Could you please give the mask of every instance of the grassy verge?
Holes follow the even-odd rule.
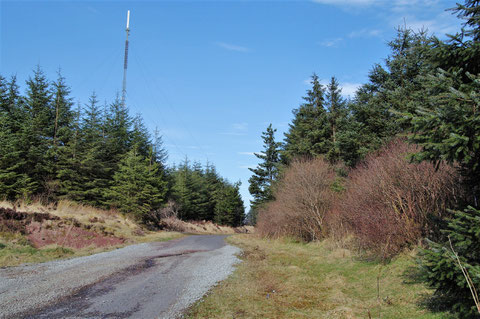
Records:
[[[30,245],[26,237],[18,234],[10,233],[0,233],[0,267],[5,267],[16,266],[25,263],[37,263],[66,258],[84,256],[111,250],[127,246],[127,244],[115,246],[104,247],[100,248],[92,246],[79,249],[74,249],[53,245],[48,246],[38,249]],[[128,244],[140,243],[158,241],[167,241],[184,236],[183,234],[175,232],[149,232],[142,236],[129,237]]]
[[[243,249],[242,258],[244,262],[240,264],[234,274],[215,288],[202,300],[192,307],[186,318],[411,318],[449,318],[445,313],[432,313],[417,304],[425,294],[431,293],[421,285],[404,283],[403,272],[413,264],[412,254],[404,254],[385,266],[372,262],[361,261],[353,256],[350,251],[333,247],[328,242],[304,244],[283,240],[262,240],[250,235],[236,235],[227,239],[233,244]],[[377,288],[377,277],[379,281],[379,295]]]

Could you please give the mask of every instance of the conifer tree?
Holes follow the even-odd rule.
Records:
[[[280,147],[281,143],[275,141],[275,135],[276,129],[272,129],[272,124],[270,124],[265,132],[262,132],[262,138],[264,142],[264,149],[262,153],[255,153],[255,156],[261,160],[261,161],[255,169],[249,168],[249,169],[253,174],[249,180],[249,192],[254,198],[251,202],[252,210],[257,210],[263,204],[273,199],[272,186],[277,177],[279,171],[280,157]]]
[[[245,217],[244,214],[244,208],[242,199],[239,192],[240,182],[233,185],[226,184],[218,190],[217,195],[217,201],[215,207],[215,217],[214,221],[219,224],[235,227],[242,225]]]
[[[143,219],[148,213],[158,209],[165,200],[166,188],[166,183],[163,179],[159,170],[160,168],[158,164],[151,165],[148,159],[143,157],[134,147],[121,161],[118,169],[113,176],[114,182],[111,188],[108,192],[108,196],[110,199],[110,205],[117,208],[126,213],[132,213],[140,219]]]
[[[331,147],[331,132],[326,111],[324,107],[325,97],[324,98],[325,89],[319,81],[317,74],[313,74],[311,82],[313,88],[308,90],[306,98],[304,96],[305,103],[293,111],[294,117],[292,124],[289,124],[289,130],[285,135],[285,139],[284,148],[282,153],[283,161],[287,163],[296,157],[312,157],[327,154]]]
[[[47,155],[51,144],[54,128],[54,113],[52,110],[52,98],[48,81],[39,66],[34,72],[34,76],[27,81],[27,96],[25,101],[26,113],[25,121],[22,130],[22,140],[24,151],[23,155],[26,159],[26,170],[32,180],[34,187],[33,192],[37,194],[44,192],[46,188],[46,184],[52,177],[52,173],[49,168]]]
[[[0,195],[1,199],[14,200],[21,197],[27,197],[32,191],[32,181],[23,169],[25,165],[25,160],[22,156],[20,127],[21,123],[19,115],[19,102],[18,87],[16,84],[16,80],[13,76],[11,81],[7,83],[4,78],[0,75]]]
[[[346,108],[346,102],[341,94],[341,89],[337,80],[335,77],[332,77],[330,83],[327,85],[325,98],[326,98],[327,115],[330,126],[331,134],[331,147],[327,154],[329,161],[333,163],[339,159],[340,154],[338,137],[338,133],[343,129],[346,122],[347,111]]]
[[[449,237],[439,244],[431,243],[429,249],[424,251],[421,266],[424,281],[436,289],[435,294],[443,298],[444,303],[463,318],[479,318],[480,310],[475,308],[474,298],[465,278],[470,277],[475,288],[480,286],[480,256],[478,252],[480,248],[480,202],[480,114],[477,109],[480,104],[480,74],[473,74],[468,71],[478,70],[478,57],[480,57],[480,45],[477,30],[462,30],[461,34],[456,35],[448,42],[433,47],[432,52],[433,59],[446,58],[442,65],[448,67],[425,78],[425,94],[428,103],[424,104],[420,103],[416,111],[404,114],[412,126],[413,134],[409,136],[411,141],[422,146],[422,150],[413,156],[414,160],[438,163],[443,161],[455,164],[460,170],[464,191],[464,197],[444,232]],[[458,5],[457,10],[460,16],[468,17],[465,26],[479,29],[480,2],[467,0],[464,5]],[[464,34],[472,35],[471,39],[463,41]],[[457,264],[459,259],[462,266]]]

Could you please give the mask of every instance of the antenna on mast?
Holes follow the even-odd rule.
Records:
[[[128,55],[128,51],[129,41],[128,41],[130,29],[129,28],[130,14],[130,10],[128,10],[127,13],[126,35],[125,47],[124,62],[123,86],[122,87],[122,98],[121,100],[122,106],[125,106],[126,94],[126,77],[127,73]]]

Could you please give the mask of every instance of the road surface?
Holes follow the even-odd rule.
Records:
[[[238,248],[225,244],[224,240],[225,236],[215,235],[191,236],[171,241],[134,245],[108,252],[72,259],[0,269],[0,318],[178,318],[187,307],[200,298],[216,283],[226,278],[233,270],[238,260],[235,255],[239,252]]]

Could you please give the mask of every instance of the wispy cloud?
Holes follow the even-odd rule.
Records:
[[[461,21],[454,16],[450,11],[445,12],[445,9],[455,6],[454,2],[448,3],[444,0],[392,0],[388,1],[382,0],[311,0],[318,4],[335,6],[358,14],[359,8],[363,10],[374,10],[374,13],[385,23],[377,28],[366,28],[353,31],[347,36],[351,38],[364,37],[381,37],[383,32],[399,26],[405,25],[415,31],[428,29],[429,33],[434,33],[438,36],[442,36],[447,33],[451,34],[456,32],[459,28]],[[324,45],[326,46],[335,44],[325,41]]]
[[[239,155],[242,155],[255,156],[255,152],[238,152]]]
[[[99,12],[98,10],[91,6],[87,6],[87,10],[94,14],[98,14]]]
[[[352,32],[348,34],[348,37],[351,38],[357,38],[362,37],[366,38],[371,37],[377,37],[381,36],[382,32],[381,30],[377,29],[372,29],[364,28],[364,29],[352,31]]]
[[[243,136],[247,135],[248,129],[248,123],[244,122],[240,123],[235,123],[231,124],[229,131],[220,134],[225,135],[239,136]]]
[[[343,82],[345,83],[341,83],[342,95],[346,97],[352,97],[356,94],[355,93],[361,85],[360,83],[355,83]]]
[[[215,45],[226,50],[240,52],[249,52],[250,50],[249,48],[242,46],[234,44],[222,42],[216,42]]]
[[[330,5],[344,6],[347,5],[352,6],[350,5],[361,6],[368,6],[379,2],[379,0],[313,0],[313,2]]]
[[[320,42],[320,45],[331,48],[334,47],[338,47],[341,42],[342,42],[343,38],[339,37],[338,38],[325,40],[325,41]]]

